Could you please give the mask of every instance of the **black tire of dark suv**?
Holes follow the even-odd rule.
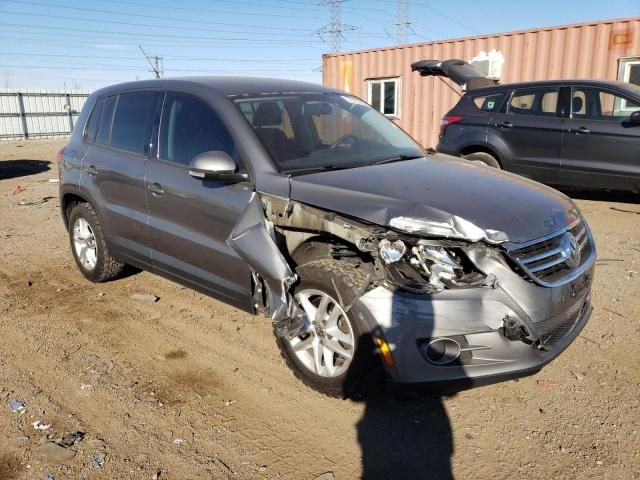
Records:
[[[69,218],[69,235],[72,253],[75,260],[82,274],[89,280],[95,283],[105,282],[120,275],[125,265],[124,263],[117,260],[110,255],[98,217],[93,207],[88,203],[78,203],[71,211]],[[85,225],[93,240],[86,239],[87,242],[91,241],[91,248],[95,247],[95,262],[87,262],[86,258],[81,258],[76,244],[78,240],[75,236],[75,230],[80,224]]]
[[[485,164],[490,167],[501,169],[500,165],[496,158],[490,154],[485,152],[475,152],[464,156],[464,158],[470,161],[476,161],[481,162]]]

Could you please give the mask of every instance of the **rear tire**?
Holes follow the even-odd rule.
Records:
[[[315,318],[308,318],[314,323],[308,332],[292,339],[276,336],[277,344],[287,365],[298,379],[314,390],[331,397],[344,398],[354,392],[360,382],[373,370],[380,365],[371,336],[357,314],[357,304],[347,311],[348,304],[367,284],[368,276],[365,270],[354,265],[332,259],[324,259],[305,263],[296,270],[301,279],[293,291],[294,296],[304,310],[310,312],[305,306],[310,304],[320,312]],[[328,302],[322,310],[323,301]],[[345,353],[344,357],[335,350]]]
[[[462,156],[467,160],[475,162],[481,162],[490,167],[501,169],[500,165],[496,158],[492,155],[488,153],[484,152],[475,152],[470,154]]]
[[[88,203],[78,203],[71,211],[69,217],[69,235],[72,253],[80,271],[87,279],[95,283],[105,282],[116,277],[121,274],[125,264],[117,260],[110,255],[98,217],[93,207]]]

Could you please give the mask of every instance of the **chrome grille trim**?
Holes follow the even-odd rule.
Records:
[[[596,254],[595,245],[590,231],[585,221],[581,219],[577,219],[568,226],[545,236],[526,242],[515,244],[508,244],[504,246],[509,257],[517,266],[516,270],[525,278],[545,287],[553,287],[565,284],[578,277],[593,264]],[[579,266],[572,269],[567,266],[562,251],[561,240],[568,230],[575,238],[582,256]]]

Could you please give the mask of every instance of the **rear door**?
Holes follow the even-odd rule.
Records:
[[[565,120],[565,131],[562,147],[563,156],[560,183],[568,185],[618,189],[640,189],[640,125],[630,122],[630,114],[640,109],[640,101],[622,93],[605,88],[590,86],[574,86],[572,90],[571,117]]]
[[[560,161],[563,116],[562,87],[549,86],[517,89],[513,91],[502,113],[495,114],[489,124],[488,138],[501,143],[505,154],[504,163],[507,170],[544,183],[555,184],[558,180]]]
[[[148,227],[154,267],[156,272],[246,310],[251,310],[251,276],[249,268],[226,243],[232,229],[248,202],[254,187],[248,183],[232,184],[209,180],[196,179],[189,175],[188,166],[195,156],[206,151],[224,151],[240,165],[242,161],[231,134],[216,112],[206,101],[189,93],[166,92],[160,121],[157,150],[147,167],[147,194],[149,209]]]
[[[123,93],[105,98],[96,132],[87,132],[93,140],[91,148],[83,163],[83,171],[95,198],[107,240],[114,253],[123,260],[148,265],[150,252],[147,242],[147,210],[144,179],[146,162],[149,151],[150,135],[154,112],[160,93],[147,91]]]

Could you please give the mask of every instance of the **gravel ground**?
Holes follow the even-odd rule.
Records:
[[[297,382],[281,361],[268,322],[144,272],[102,285],[90,284],[77,272],[58,210],[58,189],[55,153],[63,141],[0,144],[0,479],[42,479],[47,473],[57,480],[85,478],[131,479],[278,478],[304,479],[401,478],[612,478],[640,478],[640,196],[572,192],[594,231],[599,253],[593,296],[594,313],[585,330],[563,355],[536,376],[459,393],[454,396],[399,401],[382,392],[363,401],[328,399]],[[160,300],[152,304],[131,298],[136,293],[157,295]],[[22,400],[27,408],[13,413],[9,403]],[[66,438],[69,449],[54,444],[76,431],[85,435]],[[46,431],[33,428],[38,421],[51,425]]]

